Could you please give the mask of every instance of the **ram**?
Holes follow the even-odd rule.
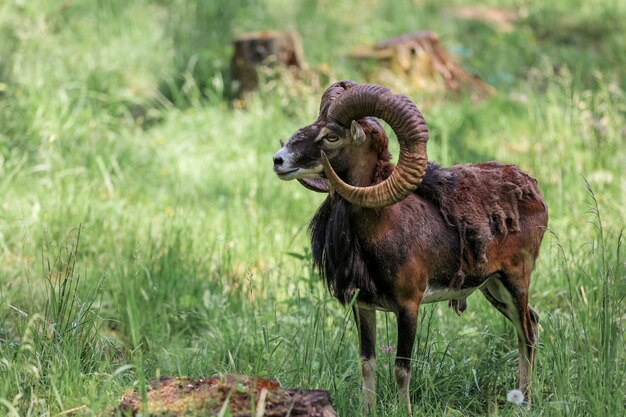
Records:
[[[318,120],[295,132],[274,156],[274,172],[283,180],[298,180],[310,190],[329,193],[309,224],[313,259],[332,294],[344,304],[352,301],[359,334],[365,408],[368,413],[376,407],[375,374],[376,310],[394,312],[397,318],[398,334],[395,376],[400,395],[411,411],[409,395],[410,367],[420,304],[445,301],[459,314],[466,308],[466,297],[477,289],[515,326],[519,349],[519,387],[530,399],[530,385],[537,335],[538,316],[528,304],[531,275],[547,223],[547,208],[535,180],[514,166],[492,162],[443,168],[427,161],[428,129],[420,111],[408,98],[394,94],[385,87],[342,81],[331,85],[322,96]],[[396,134],[401,149],[397,165],[392,165],[385,130],[375,117],[386,121]]]

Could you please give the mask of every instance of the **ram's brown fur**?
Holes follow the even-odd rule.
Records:
[[[471,164],[443,167],[430,163],[420,186],[414,193],[436,206],[447,225],[458,234],[458,267],[449,287],[457,289],[462,288],[466,275],[474,275],[485,268],[488,262],[487,249],[492,242],[500,242],[511,232],[520,232],[520,205],[523,200],[531,211],[548,211],[537,185],[537,181],[513,165],[505,165],[494,162],[486,162],[475,165]],[[364,281],[363,272],[353,274],[352,279],[344,276],[342,282],[336,282],[341,268],[347,274],[350,269],[349,265],[328,265],[320,251],[314,258],[330,289],[340,301],[347,302],[356,289],[375,296],[375,287],[369,278]],[[372,118],[364,118],[359,121],[369,139],[370,151],[379,156],[369,184],[379,184],[390,175],[394,168],[388,148],[389,140],[382,125]],[[314,248],[323,249],[321,240],[330,238],[317,231],[330,213],[328,205],[333,205],[330,196],[312,220],[310,228]],[[341,239],[348,239],[350,225],[347,219],[338,220],[350,210],[346,208],[335,208],[335,218],[331,226],[341,229],[336,232]],[[340,245],[338,241],[336,247],[341,247],[342,254],[337,256],[337,261],[353,262],[354,253],[347,253],[347,245]],[[359,252],[360,248],[352,248],[353,251]],[[324,115],[324,107],[320,116]]]
[[[479,288],[491,304],[515,324],[520,350],[519,375],[520,388],[528,395],[536,341],[538,316],[528,305],[530,278],[547,223],[547,208],[535,180],[513,165],[487,162],[475,165],[468,164],[444,168],[429,162],[416,189],[395,203],[373,208],[353,204],[324,185],[323,177],[307,183],[307,176],[293,176],[315,191],[331,191],[310,222],[310,230],[313,259],[331,292],[344,304],[356,298],[355,316],[360,330],[366,410],[374,406],[375,316],[374,309],[393,311],[398,319],[398,342],[396,362],[396,378],[400,392],[409,401],[410,359],[414,341],[420,303],[448,300],[457,312],[464,310],[466,295]],[[313,124],[298,130],[274,157],[274,169],[280,175],[288,175],[301,169],[307,173],[321,173],[319,151],[330,152],[329,162],[340,179],[354,186],[367,187],[386,181],[395,171],[388,148],[388,138],[381,124],[370,116],[358,120],[359,128],[337,127],[336,121],[327,119],[326,113],[342,92],[355,86],[350,82],[339,82],[328,88],[322,100],[319,117]],[[343,130],[344,144],[339,147],[324,144],[320,137],[325,129]],[[403,98],[395,102],[407,103],[408,99]]]

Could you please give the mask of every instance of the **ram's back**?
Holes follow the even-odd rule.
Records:
[[[513,165],[505,165],[494,162],[487,162],[475,165],[467,164],[444,168],[430,163],[420,186],[416,191],[418,195],[432,202],[439,210],[446,223],[458,231],[461,244],[462,270],[473,270],[488,262],[487,249],[494,239],[502,240],[512,233],[521,233],[520,219],[534,218],[536,223],[533,227],[547,227],[547,208],[537,185],[536,180]]]

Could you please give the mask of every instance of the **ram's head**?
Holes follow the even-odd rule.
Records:
[[[427,164],[426,146],[428,135],[426,124],[419,110],[407,97],[392,94],[388,88],[372,85],[359,85],[351,81],[341,81],[330,86],[322,97],[319,116],[314,123],[296,131],[274,156],[274,171],[283,180],[298,179],[304,186],[315,191],[326,192],[331,188],[352,204],[364,207],[383,207],[403,200],[418,187],[425,172]],[[372,117],[377,117],[387,122],[395,132],[400,145],[400,155],[398,163],[391,176],[381,183],[370,186],[350,185],[341,178],[349,179],[364,158],[378,157],[376,153],[371,152],[372,142],[376,135],[385,135],[382,127]]]

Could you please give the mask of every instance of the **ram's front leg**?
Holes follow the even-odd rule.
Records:
[[[360,354],[363,380],[364,406],[366,414],[374,413],[376,408],[376,376],[375,372],[376,362],[376,353],[375,349],[376,341],[376,310],[363,305],[358,304],[354,306],[354,313],[359,331],[360,343]]]
[[[409,389],[411,373],[411,361],[417,324],[417,317],[419,304],[412,303],[403,306],[396,311],[398,328],[398,344],[395,365],[395,375],[398,391],[401,401],[403,401],[408,409],[408,415],[411,415],[411,404],[409,394]]]

